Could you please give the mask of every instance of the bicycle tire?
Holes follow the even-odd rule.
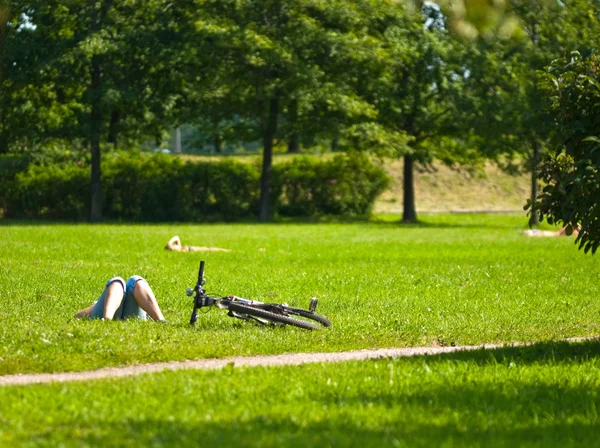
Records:
[[[324,316],[310,311],[308,310],[290,307],[287,307],[284,309],[292,314],[296,314],[305,318],[313,320],[319,323],[327,328],[333,327],[331,321]]]
[[[258,308],[233,302],[229,304],[229,310],[240,313],[263,318],[272,322],[276,322],[290,325],[309,330],[319,330],[322,328],[314,323],[279,314],[259,308]]]

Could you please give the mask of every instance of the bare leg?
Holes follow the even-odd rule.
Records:
[[[123,300],[125,291],[124,292],[123,286],[120,282],[116,281],[110,284],[106,289],[104,293],[105,295],[104,304],[103,319],[110,320],[114,318],[115,313],[121,304]]]
[[[155,296],[148,283],[144,280],[139,280],[135,285],[133,293],[133,296],[138,305],[155,321],[164,321],[165,319],[161,311]]]

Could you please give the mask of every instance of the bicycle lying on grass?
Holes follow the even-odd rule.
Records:
[[[324,316],[315,313],[318,302],[317,298],[312,298],[308,309],[303,309],[291,307],[287,303],[280,304],[266,303],[242,298],[231,295],[224,297],[218,297],[208,296],[203,287],[205,283],[204,274],[204,268],[205,262],[201,260],[197,282],[194,288],[188,288],[186,292],[188,296],[194,296],[194,306],[189,324],[194,325],[198,318],[198,312],[199,308],[215,306],[219,308],[228,310],[228,316],[245,320],[253,320],[266,325],[290,325],[309,330],[319,330],[325,327],[331,327],[332,323]]]

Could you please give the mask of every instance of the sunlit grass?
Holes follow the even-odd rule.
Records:
[[[600,331],[599,268],[596,260],[577,251],[572,238],[538,239],[520,235],[526,224],[525,216],[439,215],[423,217],[423,224],[406,226],[381,218],[369,223],[172,225],[69,225],[4,223],[0,230],[0,373],[82,370],[134,363],[304,351],[333,351],[368,348],[553,340],[566,337],[598,335]],[[268,329],[226,317],[226,313],[215,309],[201,315],[195,328],[188,326],[191,303],[184,290],[194,284],[200,259],[206,260],[208,293],[231,294],[268,301],[283,301],[306,308],[311,297],[319,297],[319,311],[329,317],[335,326],[329,331],[312,332],[291,328]],[[70,316],[92,302],[100,293],[106,280],[114,275],[126,276],[142,274],[154,289],[170,323],[76,321]],[[177,233],[185,244],[216,246],[232,249],[230,253],[174,253],[163,250],[166,241]]]

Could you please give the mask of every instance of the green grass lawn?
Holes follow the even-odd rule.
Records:
[[[572,238],[538,239],[521,236],[526,220],[523,216],[444,215],[425,217],[423,225],[403,226],[393,222],[259,225],[250,224],[210,225],[82,225],[6,224],[1,227],[0,254],[0,374],[81,370],[133,363],[303,351],[334,351],[366,348],[545,340],[600,334],[599,267],[595,259],[577,251]],[[194,285],[200,259],[206,259],[207,291],[306,306],[313,295],[320,299],[319,310],[333,321],[334,329],[315,333],[292,328],[264,328],[229,318],[217,308],[201,315],[195,328],[190,328],[191,299],[185,295],[185,288]],[[71,316],[99,296],[106,280],[117,274],[126,278],[134,273],[145,276],[154,290],[170,323],[166,326],[141,321],[111,322],[73,320]],[[233,249],[230,253],[172,253],[162,248],[173,234],[181,236],[184,244],[211,245]]]
[[[514,215],[424,215],[421,225],[401,226],[386,215],[369,223],[184,225],[77,225],[1,222],[0,235],[0,374],[83,370],[146,362],[305,351],[333,351],[368,348],[531,341],[543,341],[538,346],[401,359],[275,368],[231,368],[210,372],[173,372],[83,383],[0,387],[0,446],[590,446],[597,446],[600,370],[598,341],[570,344],[556,342],[559,338],[600,335],[599,268],[596,259],[577,251],[572,238],[525,238],[526,217]],[[188,325],[192,301],[183,292],[194,284],[200,259],[207,260],[207,291],[307,306],[311,296],[320,297],[319,311],[333,320],[333,329],[315,333],[293,328],[264,328],[229,318],[219,309],[201,315],[195,329]],[[154,288],[170,324],[138,321],[110,322],[73,320],[70,316],[97,298],[108,277],[143,274]],[[233,249],[231,253],[172,253],[162,247],[176,233],[185,244],[210,245]]]
[[[576,344],[552,343],[482,352],[467,352],[415,358],[273,368],[246,368],[228,367],[216,372],[171,372],[101,381],[0,388],[0,446],[108,446],[311,447],[451,446],[510,447],[598,447],[600,393],[599,354],[600,344],[596,341]]]

